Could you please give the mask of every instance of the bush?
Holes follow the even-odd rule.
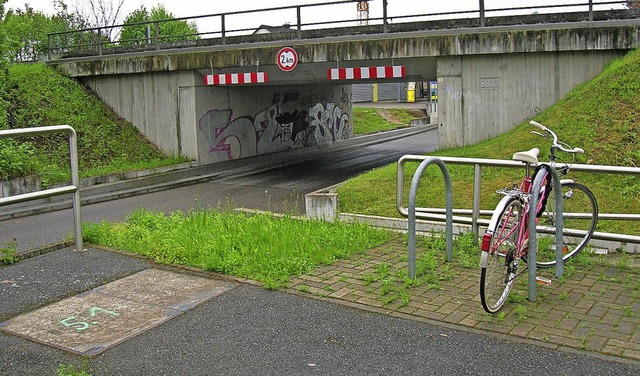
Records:
[[[33,158],[35,151],[33,147],[30,143],[18,143],[13,140],[5,139],[0,139],[0,180],[5,180],[28,175],[33,173],[37,170],[37,166]]]

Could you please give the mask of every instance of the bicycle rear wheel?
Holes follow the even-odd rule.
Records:
[[[481,302],[484,309],[489,313],[495,313],[502,307],[508,296],[514,282],[515,272],[513,265],[518,247],[519,228],[523,211],[522,204],[518,198],[511,197],[500,213],[493,213],[498,216],[495,222],[493,217],[491,223],[495,223],[494,228],[487,229],[487,235],[491,236],[488,251],[482,250],[480,289]]]
[[[576,255],[586,247],[596,228],[598,215],[598,207],[594,194],[585,186],[575,182],[567,182],[562,184],[563,206],[563,261],[567,261]],[[555,210],[555,194],[552,190],[543,214],[539,220],[537,229],[538,249],[536,261],[536,265],[543,268],[556,266],[556,255],[555,234],[557,214]]]

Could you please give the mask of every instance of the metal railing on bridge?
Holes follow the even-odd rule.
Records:
[[[411,30],[411,25],[418,30],[443,29],[465,27],[483,27],[529,23],[572,22],[591,22],[599,20],[626,18],[640,19],[640,0],[610,1],[598,1],[590,0],[578,3],[568,1],[551,5],[543,4],[504,8],[489,8],[491,1],[479,0],[476,9],[456,9],[456,4],[445,5],[451,10],[424,13],[417,2],[415,14],[389,15],[388,0],[382,0],[382,16],[365,18],[335,18],[345,6],[353,7],[354,0],[344,0],[324,3],[277,7],[141,22],[89,28],[48,34],[47,49],[47,60],[97,55],[170,49],[282,40],[300,40],[344,35],[389,33]],[[196,26],[194,34],[170,34],[164,26],[172,22],[182,22]],[[296,19],[294,23],[284,21],[282,26],[273,27],[260,24],[248,24],[247,20],[256,15],[259,20],[287,20]],[[132,33],[138,37],[122,38],[122,29],[135,28],[144,32]],[[330,18],[319,20],[317,15],[330,8]],[[213,28],[206,30],[197,30],[197,23]]]

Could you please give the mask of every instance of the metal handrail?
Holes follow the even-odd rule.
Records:
[[[162,20],[103,26],[58,32],[48,34],[47,43],[47,51],[48,59],[51,60],[53,51],[78,48],[89,48],[95,45],[99,56],[103,54],[103,45],[112,44],[116,45],[118,41],[104,40],[100,37],[105,30],[119,30],[126,26],[137,26],[152,25],[156,33],[149,38],[148,44],[151,49],[158,50],[162,41],[170,38],[210,36],[220,35],[221,44],[225,46],[227,35],[255,30],[255,28],[241,28],[231,29],[227,28],[227,20],[229,16],[243,15],[264,12],[296,10],[296,24],[292,26],[291,30],[297,40],[303,39],[301,32],[303,27],[323,25],[335,25],[358,22],[358,19],[341,19],[329,21],[302,23],[301,9],[315,7],[339,5],[356,2],[356,0],[344,0],[333,2],[264,8],[245,11],[239,11],[201,15]],[[454,17],[465,15],[478,20],[481,28],[486,26],[487,14],[524,11],[540,9],[563,8],[577,8],[586,7],[588,15],[588,21],[592,22],[594,18],[594,6],[628,5],[628,1],[600,1],[588,0],[582,3],[526,6],[517,6],[509,8],[499,8],[489,9],[484,6],[485,0],[479,0],[477,9],[444,12],[424,13],[412,15],[388,15],[388,0],[383,0],[383,17],[371,17],[369,21],[381,25],[383,34],[389,33],[389,26],[393,20],[402,20],[410,18],[423,18],[449,16]],[[185,21],[195,21],[206,18],[220,18],[220,30],[199,32],[191,35],[159,35],[159,25],[166,22]],[[52,45],[52,39],[59,36],[64,37],[88,32],[91,40],[78,45]],[[127,42],[139,42],[142,40],[132,40]],[[92,35],[98,35],[95,40]]]
[[[66,125],[59,125],[55,126],[48,126],[20,129],[0,130],[0,139],[4,138],[59,133],[67,133],[69,140],[70,160],[71,174],[72,180],[71,185],[57,188],[53,188],[40,191],[0,198],[0,206],[60,195],[69,193],[73,193],[73,207],[75,243],[76,251],[80,251],[84,250],[83,245],[81,222],[81,208],[79,186],[80,188],[80,181],[78,168],[77,136],[73,127]]]
[[[437,157],[447,164],[452,164],[474,166],[475,171],[474,176],[473,209],[453,209],[453,214],[471,214],[471,217],[453,215],[453,222],[471,225],[473,234],[478,236],[480,225],[486,226],[490,221],[480,218],[480,215],[490,215],[493,211],[485,210],[480,210],[480,192],[481,170],[482,166],[513,168],[523,168],[524,164],[518,161],[474,158],[444,157]],[[406,155],[398,160],[397,181],[396,208],[401,215],[408,217],[408,209],[404,207],[404,165],[408,162],[421,162],[430,157],[422,155]],[[640,175],[640,168],[632,167],[597,165],[573,164],[571,170],[577,172],[601,173],[629,175]],[[618,234],[599,232],[595,232],[591,238],[596,239],[640,244],[640,236],[625,234]],[[441,213],[445,210],[441,208],[416,208],[416,218],[439,221],[445,219]],[[640,214],[620,214],[611,213],[607,214],[599,214],[598,217],[602,219],[629,220],[640,221]]]

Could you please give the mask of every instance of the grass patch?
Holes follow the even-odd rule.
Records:
[[[613,62],[595,79],[577,87],[563,99],[536,117],[537,121],[547,125],[557,133],[561,140],[584,149],[586,154],[580,155],[576,163],[629,166],[640,166],[640,152],[637,147],[640,137],[640,72],[637,68],[640,64],[640,48]],[[368,172],[346,182],[338,189],[341,211],[345,212],[392,217],[400,217],[395,208],[397,163]],[[640,213],[640,177],[609,174],[570,173],[570,177],[590,188],[596,196],[601,213]],[[533,128],[526,121],[509,132],[474,145],[434,152],[430,155],[499,159],[509,160],[514,152],[537,147],[541,150],[541,160],[545,159],[550,146],[549,140],[529,133]],[[522,180],[522,170],[482,167],[481,209],[493,209],[501,197],[494,192]],[[421,207],[445,207],[445,187],[439,168],[428,168],[423,176],[423,188],[418,192],[417,205]],[[472,208],[473,167],[448,165],[453,187],[454,208]],[[631,221],[611,221],[599,220],[597,231],[613,232],[640,235],[640,227]],[[406,200],[413,175],[419,163],[407,163],[405,167],[404,196]]]
[[[56,376],[91,376],[91,373],[87,372],[84,368],[84,364],[83,366],[78,368],[73,365],[70,365],[60,364],[56,370]]]
[[[17,262],[17,254],[16,250],[17,246],[17,242],[14,240],[7,242],[2,243],[0,247],[0,265],[5,265],[12,264]]]
[[[277,218],[268,214],[248,215],[230,211],[196,210],[185,213],[177,211],[168,215],[139,208],[120,223],[103,222],[98,224],[83,223],[84,240],[88,242],[140,254],[160,263],[185,265],[258,281],[272,289],[286,285],[291,275],[300,275],[308,272],[318,265],[328,264],[357,252],[363,252],[385,242],[391,233],[356,222],[330,222],[300,220],[289,217]]]
[[[388,109],[357,107],[352,108],[353,113],[354,133],[356,135],[369,134],[409,127],[412,120],[425,117],[424,111],[413,109]]]

